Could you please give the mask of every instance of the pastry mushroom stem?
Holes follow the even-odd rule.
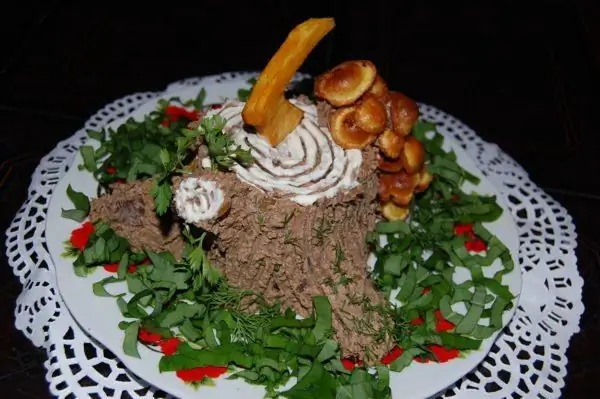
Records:
[[[386,202],[391,201],[397,205],[403,207],[408,206],[413,198],[415,188],[419,182],[418,177],[419,176],[407,174],[405,170],[395,173],[384,173],[379,175],[379,197],[382,202]]]
[[[404,137],[391,130],[387,129],[383,133],[379,138],[377,144],[384,155],[391,160],[395,160],[401,157],[405,143]]]
[[[389,92],[390,102],[390,111],[393,130],[401,136],[407,136],[411,131],[414,124],[417,120],[419,115],[419,110],[416,102],[402,93],[393,91]]]
[[[386,83],[383,78],[378,74],[372,86],[367,93],[371,94],[384,103],[388,101],[389,97],[388,95],[389,91]]]
[[[412,135],[407,137],[401,156],[404,168],[409,174],[413,174],[419,171],[422,167],[425,161],[425,151],[423,146],[421,142]]]
[[[222,189],[219,186],[217,182],[199,177],[187,177],[181,181],[176,189],[174,201],[177,214],[188,223],[195,224],[216,219],[224,215],[229,210],[229,204]]]

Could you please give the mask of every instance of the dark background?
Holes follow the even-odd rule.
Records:
[[[436,106],[465,122],[486,140],[497,143],[529,172],[533,180],[569,209],[577,224],[579,269],[585,280],[584,295],[586,310],[581,322],[582,332],[573,338],[568,354],[569,362],[564,398],[593,398],[600,373],[600,328],[598,319],[600,283],[600,240],[595,228],[600,226],[600,149],[597,120],[600,84],[600,2],[580,0],[566,1],[392,1],[358,0],[355,4],[340,0],[248,2],[210,0],[190,2],[37,1],[23,0],[2,6],[0,29],[0,163],[0,192],[1,225],[3,232],[26,197],[30,176],[41,157],[82,126],[86,119],[107,103],[133,92],[163,90],[169,82],[184,78],[237,70],[261,70],[292,27],[310,16],[334,16],[338,26],[308,59],[301,71],[316,74],[345,59],[364,58],[372,60],[392,86],[419,101]],[[48,398],[43,366],[45,355],[34,348],[13,326],[14,299],[22,289],[3,258],[0,280],[0,393],[11,398]]]

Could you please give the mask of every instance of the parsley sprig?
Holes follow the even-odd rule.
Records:
[[[235,142],[231,136],[224,132],[226,122],[224,118],[218,115],[210,117],[204,118],[200,121],[199,128],[202,134],[204,141],[208,148],[208,152],[212,162],[213,169],[230,169],[236,164],[240,164],[247,167],[253,163],[254,159],[249,150],[243,148]]]
[[[223,131],[226,121],[220,115],[201,118],[198,129],[182,129],[182,136],[176,140],[176,150],[172,152],[162,148],[160,155],[162,167],[154,179],[151,193],[155,199],[156,211],[159,216],[165,214],[169,207],[172,199],[172,177],[177,174],[187,174],[191,173],[186,164],[190,156],[190,146],[201,139],[207,146],[212,168],[229,170],[237,163],[248,167],[254,160],[249,150],[243,149],[235,143],[232,137]]]
[[[155,200],[156,211],[159,216],[164,215],[169,208],[172,198],[172,177],[178,174],[190,173],[189,162],[195,157],[194,146],[203,141],[208,148],[213,168],[229,169],[237,163],[246,166],[252,163],[253,159],[249,151],[243,149],[235,143],[231,136],[223,131],[225,120],[219,116],[201,118],[198,129],[189,129],[189,124],[193,121],[187,113],[174,120],[167,115],[169,107],[173,105],[191,107],[198,112],[203,111],[206,93],[203,88],[195,99],[183,102],[177,97],[159,100],[157,108],[141,121],[130,118],[116,129],[96,131],[88,131],[89,138],[99,141],[100,145],[96,150],[90,145],[83,145],[80,150],[83,160],[81,167],[91,172],[102,186],[121,181],[132,182],[140,179],[153,178],[151,193]],[[81,218],[81,212],[73,211],[66,213],[73,217]]]

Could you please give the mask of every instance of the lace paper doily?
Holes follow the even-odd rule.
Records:
[[[583,310],[581,295],[583,281],[578,273],[575,254],[576,234],[572,219],[564,208],[531,182],[526,172],[496,145],[485,142],[460,121],[430,106],[419,104],[424,118],[437,123],[441,133],[456,140],[469,154],[478,166],[503,195],[518,226],[520,239],[519,262],[523,271],[523,287],[516,313],[511,323],[499,337],[486,359],[478,368],[441,394],[439,398],[507,398],[535,397],[544,399],[558,398],[563,387],[567,361],[565,354],[571,336],[579,331],[579,320]],[[66,309],[57,291],[53,266],[45,241],[45,224],[47,207],[55,185],[67,171],[77,150],[86,140],[85,129],[97,129],[128,114],[147,101],[162,93],[146,92],[127,96],[106,106],[87,121],[84,127],[71,137],[59,143],[55,149],[42,159],[33,176],[27,199],[7,230],[6,250],[9,263],[24,287],[15,307],[16,325],[34,344],[47,350],[48,359],[45,363],[51,393],[61,399],[92,397],[141,398],[170,397],[129,372],[114,355],[84,333]],[[204,78],[192,78],[169,85],[168,92],[202,84]],[[237,77],[241,74],[226,74],[218,76],[217,83]]]

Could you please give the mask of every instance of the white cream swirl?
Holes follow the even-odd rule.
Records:
[[[182,180],[175,194],[175,204],[178,215],[184,219],[187,223],[196,223],[213,219],[218,216],[225,202],[224,194],[216,182],[196,177],[189,177]]]
[[[345,150],[334,142],[329,132],[319,127],[317,121],[317,111],[315,106],[305,104],[292,100],[293,103],[304,111],[304,116],[301,122],[292,133],[287,136],[285,140],[276,147],[272,147],[266,140],[259,135],[245,130],[241,114],[244,103],[237,101],[228,101],[222,108],[209,112],[207,116],[218,114],[227,121],[225,129],[242,148],[249,149],[255,160],[254,164],[247,168],[237,164],[234,169],[239,179],[253,186],[269,192],[275,192],[301,205],[310,205],[321,198],[331,198],[343,190],[349,190],[358,185],[357,176],[362,163],[362,152],[356,149]]]

